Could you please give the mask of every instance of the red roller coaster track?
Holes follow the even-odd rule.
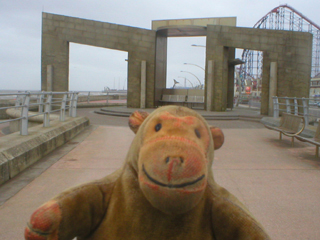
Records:
[[[311,78],[320,76],[320,26],[316,24],[304,15],[290,6],[286,4],[285,5],[281,5],[273,9],[260,19],[254,26],[254,28],[268,29],[281,30],[298,31],[309,32],[313,34],[313,42],[312,63]],[[262,69],[262,65],[263,53],[261,52],[249,50],[244,50],[242,54],[242,60],[246,63],[241,66],[242,80],[243,83],[245,79],[249,78],[253,80],[261,79]]]
[[[280,14],[284,9],[288,9],[291,12],[299,16],[299,17],[315,27],[316,29],[320,30],[320,27],[304,15],[292,7],[286,4],[282,5],[281,5],[273,9],[258,21],[254,26],[254,28],[260,28],[258,25],[261,23],[265,22],[268,18],[270,14],[274,13],[276,14]],[[294,21],[289,22],[292,23],[294,23]],[[289,30],[293,30],[294,31],[293,29],[289,29]],[[303,31],[302,29],[299,31]]]

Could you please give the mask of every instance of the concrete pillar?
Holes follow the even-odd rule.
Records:
[[[228,83],[227,90],[227,108],[233,109],[234,95],[234,73],[235,65],[234,63],[230,63],[231,60],[235,59],[235,48],[229,47],[228,50],[228,80],[227,85]]]
[[[207,111],[211,111],[212,107],[212,102],[213,84],[214,78],[213,69],[214,65],[213,60],[209,60],[208,62],[207,69],[207,74],[206,91],[206,109]]]
[[[268,114],[269,116],[273,116],[274,107],[273,102],[272,96],[277,96],[277,62],[271,62],[270,65],[270,72],[269,89],[269,109]]]
[[[53,91],[52,85],[53,83],[53,65],[47,65],[47,87],[46,91]]]
[[[159,106],[159,100],[161,99],[162,91],[162,90],[166,88],[166,82],[167,62],[167,33],[162,31],[157,31],[156,36],[156,40],[155,61],[155,93],[154,98],[155,102],[155,106]]]
[[[144,109],[146,106],[146,61],[141,61],[141,81],[140,98],[140,108]]]

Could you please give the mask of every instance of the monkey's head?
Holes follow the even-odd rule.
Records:
[[[144,112],[135,112],[130,116],[129,123],[130,128],[137,134],[133,146],[137,148],[133,166],[135,166],[138,176],[139,185],[144,195],[151,205],[161,211],[167,214],[180,214],[189,211],[197,205],[203,196],[208,183],[208,179],[213,181],[211,165],[213,160],[213,152],[221,147],[224,141],[224,136],[222,132],[219,128],[209,127],[203,118],[194,111],[188,108],[175,106],[168,106],[157,109],[151,114]]]

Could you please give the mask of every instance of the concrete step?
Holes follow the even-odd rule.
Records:
[[[128,117],[132,114],[128,112],[123,112],[109,111],[105,111],[101,109],[101,110],[94,111],[94,113],[99,114],[112,116],[123,117]]]
[[[243,115],[233,114],[234,115],[226,114],[202,114],[203,117],[207,120],[243,120],[256,121],[260,122],[260,121],[262,118],[263,117],[259,115],[257,116]],[[94,111],[95,113],[99,114],[103,114],[111,116],[128,117],[130,116],[133,111],[117,111],[101,108],[100,110]]]

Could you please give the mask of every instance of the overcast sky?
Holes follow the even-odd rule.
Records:
[[[237,26],[244,27],[251,27],[262,17],[272,9],[282,4],[287,4],[299,11],[320,26],[319,10],[320,6],[320,0],[303,1],[299,0],[289,0],[285,2],[277,0],[191,0],[104,0],[0,0],[0,90],[40,90],[41,30],[42,12],[46,12],[63,15],[150,29],[152,20],[192,18],[227,17],[237,17]],[[121,89],[126,88],[127,64],[127,53],[124,52],[70,43],[70,74],[69,90],[90,91],[100,91],[107,87]],[[189,81],[195,85],[198,81],[196,77],[203,82],[204,72],[200,67],[204,67],[205,57],[205,49],[200,47],[191,47],[191,44],[205,45],[205,38],[170,38],[168,42],[168,78],[167,83],[168,87],[172,87],[173,79],[177,79],[183,87],[185,78],[187,78],[187,86],[191,86]],[[184,63],[191,63],[200,66],[184,65]]]

